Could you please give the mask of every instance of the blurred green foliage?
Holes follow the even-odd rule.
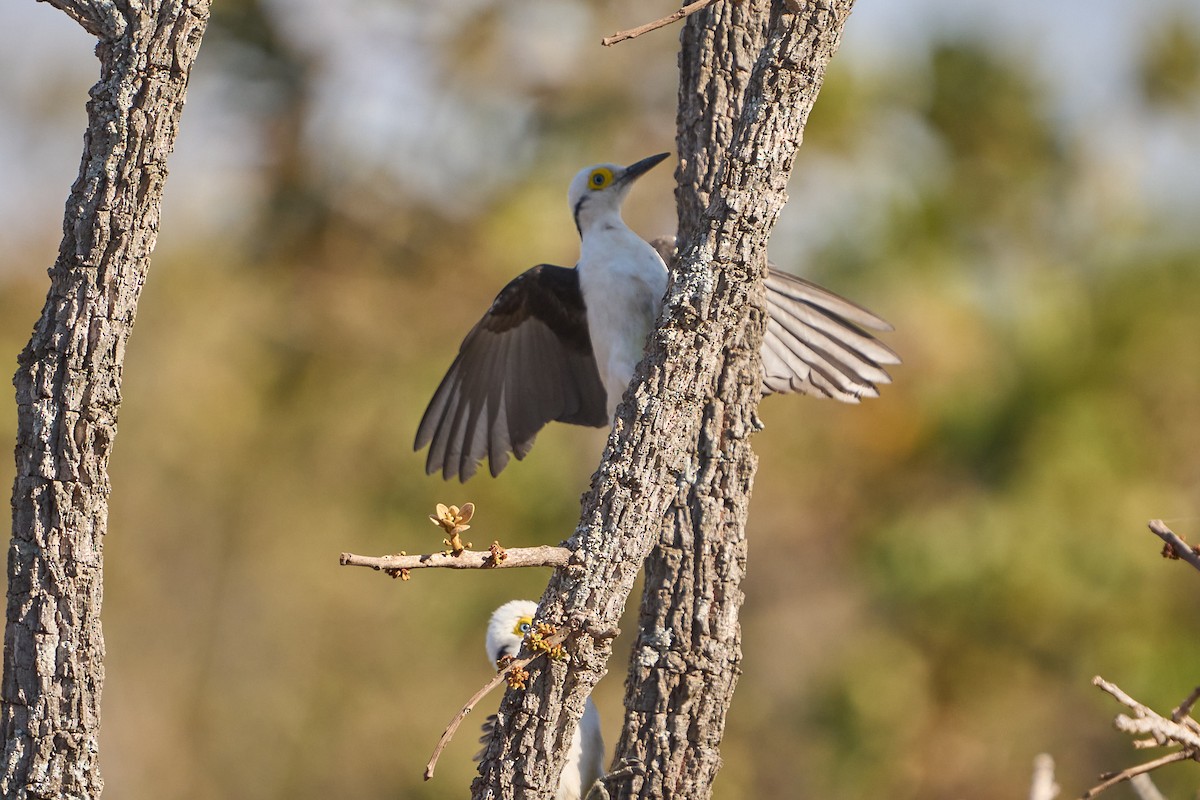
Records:
[[[724,743],[718,798],[1009,798],[1025,794],[1034,754],[1052,752],[1067,795],[1139,757],[1107,724],[1118,709],[1089,684],[1097,672],[1161,709],[1175,705],[1199,680],[1200,576],[1160,559],[1143,522],[1154,515],[1195,536],[1200,475],[1200,234],[1166,229],[1121,171],[1052,119],[1039,78],[1011,54],[974,40],[946,40],[898,71],[850,71],[836,61],[796,166],[801,176],[828,164],[852,176],[871,143],[916,132],[915,180],[904,200],[885,203],[876,226],[846,224],[812,255],[810,274],[867,304],[897,325],[889,340],[905,359],[881,398],[853,408],[804,398],[767,398],[751,526],[743,673]],[[254,74],[271,99],[256,117],[268,157],[253,169],[261,200],[245,232],[174,247],[166,224],[127,359],[107,550],[103,771],[112,796],[202,798],[463,797],[474,773],[472,723],[465,725],[429,784],[419,776],[443,725],[489,673],[481,644],[486,614],[506,599],[539,596],[546,575],[527,571],[475,574],[419,571],[408,584],[337,566],[337,554],[438,550],[441,534],[425,518],[436,502],[476,502],[472,541],[523,546],[566,538],[603,443],[603,433],[559,426],[545,430],[527,461],[463,487],[427,477],[410,444],[420,412],[467,330],[509,277],[537,261],[572,262],[577,246],[562,194],[578,166],[666,149],[673,133],[674,38],[669,33],[595,56],[588,68],[559,76],[494,69],[522,23],[499,4],[480,3],[469,24],[447,27],[435,79],[462,104],[483,96],[526,109],[529,153],[501,166],[502,187],[456,210],[370,171],[343,182],[321,165],[355,154],[323,151],[305,134],[319,65],[266,5],[220,2],[201,67],[232,86]],[[1148,45],[1141,91],[1155,104],[1194,80],[1195,28]],[[19,352],[42,300],[45,285],[33,269],[0,275],[0,350]],[[670,175],[651,175],[631,199],[627,218],[648,237],[671,229]],[[597,696],[611,746],[617,735],[628,633]],[[595,31],[608,32],[644,15],[631,5],[584,13]],[[1160,787],[1181,798],[1199,782],[1185,765],[1160,774]],[[0,408],[0,430],[12,437],[11,397]]]
[[[1200,31],[1183,13],[1177,12],[1161,20],[1155,33],[1144,42],[1139,76],[1143,95],[1150,104],[1165,108],[1194,106],[1200,96]]]

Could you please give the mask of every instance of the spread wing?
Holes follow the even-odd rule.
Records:
[[[485,315],[466,336],[455,359],[432,398],[418,427],[414,448],[430,447],[426,463],[427,475],[441,470],[444,479],[468,480],[486,455],[492,476],[497,476],[507,463],[511,452],[519,460],[529,452],[538,431],[550,420],[597,427],[609,425],[605,393],[592,352],[583,299],[575,269],[540,264],[519,275],[500,292]]]
[[[877,384],[888,384],[892,380],[882,365],[901,363],[896,353],[864,330],[891,331],[893,326],[866,309],[815,284],[772,268],[766,279],[768,323],[762,351],[764,370],[764,392],[794,392],[816,394],[855,404],[862,397],[878,397]]]
[[[868,310],[815,284],[771,267],[765,282],[767,295],[768,323],[762,350],[764,370],[764,393],[795,392],[829,397],[856,404],[862,396],[878,397],[877,384],[888,384],[892,380],[882,366],[901,363],[896,353],[865,330],[892,331],[891,325]],[[675,237],[667,236],[650,241],[666,262],[672,265],[676,256]]]

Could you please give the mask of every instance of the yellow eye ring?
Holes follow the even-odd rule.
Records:
[[[601,167],[592,171],[589,177],[588,184],[589,188],[593,190],[597,190],[605,188],[612,182],[613,174],[611,170],[605,167]]]
[[[532,630],[532,617],[522,617],[514,628],[513,633],[522,636]]]

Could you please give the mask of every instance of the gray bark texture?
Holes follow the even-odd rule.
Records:
[[[536,661],[527,689],[507,691],[473,789],[473,798],[553,798],[566,747],[592,688],[607,670],[611,640],[589,634],[615,627],[643,562],[647,563],[646,587],[626,690],[626,716],[606,789],[612,797],[707,799],[720,761],[718,749],[741,658],[738,618],[746,553],[744,532],[756,460],[748,439],[759,426],[755,415],[761,382],[759,351],[765,326],[763,284],[768,236],[786,199],[786,185],[806,121],[854,1],[720,0],[687,20],[682,37],[678,147],[679,255],[658,327],[620,409],[601,464],[584,499],[581,521],[570,543],[583,567],[556,571],[542,599],[542,618],[571,628],[568,662]]]
[[[174,144],[188,79],[208,18],[209,0],[166,0],[144,4],[128,0],[50,0],[97,37],[101,76],[90,92],[82,165],[65,207],[64,232],[45,305],[14,376],[18,413],[12,535],[8,560],[8,590],[0,712],[3,760],[0,787],[3,798],[97,798],[103,787],[97,760],[104,648],[100,622],[103,541],[107,525],[109,485],[107,464],[116,433],[124,355],[158,228],[167,158]]]
[[[722,434],[706,419],[705,432],[690,469],[702,479],[681,485],[670,513],[663,519],[659,540],[647,559],[638,633],[626,680],[625,717],[614,759],[616,766],[642,765],[618,772],[607,787],[612,797],[707,799],[720,764],[719,746],[741,663],[739,615],[747,549],[745,530],[756,459],[744,437],[706,454],[703,448]],[[686,258],[691,249],[715,248],[715,263],[734,265],[743,256],[752,275],[763,275],[767,237],[786,199],[786,185],[802,133],[853,3],[849,2],[807,5],[799,19],[777,3],[770,14],[750,3],[716,3],[690,19],[681,36],[677,150],[682,155],[677,175],[678,237],[684,270],[702,268],[703,260]],[[724,163],[743,171],[738,191],[761,200],[765,215],[722,224],[724,196],[719,184]],[[764,319],[761,280],[756,281],[743,325],[756,372]],[[737,431],[756,427],[757,383],[737,387],[741,405],[729,405],[724,413],[738,416]],[[706,281],[708,276],[689,277],[677,267],[673,269],[677,282]]]

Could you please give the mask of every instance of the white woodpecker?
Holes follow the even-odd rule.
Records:
[[[604,775],[603,767],[604,749],[598,712],[590,697],[586,701],[585,711],[572,737],[556,794],[554,800],[582,800],[597,780]],[[513,600],[501,606],[493,612],[488,625],[486,637],[486,648],[489,661],[499,669],[504,657],[517,657],[525,637],[533,628],[537,604],[527,600]],[[484,722],[481,743],[489,743],[497,717],[492,715]],[[481,751],[474,759],[482,760],[486,751]]]
[[[541,263],[509,282],[463,341],[458,354],[429,403],[416,433],[415,450],[431,445],[425,466],[428,475],[440,470],[445,479],[470,479],[485,456],[494,477],[507,465],[510,453],[520,460],[529,452],[538,431],[550,420],[597,427],[609,426],[656,322],[667,286],[667,269],[658,249],[635,234],[621,218],[621,205],[635,180],[669,156],[665,152],[624,167],[606,163],[582,169],[569,184],[568,199],[581,240],[580,257],[574,269]],[[872,312],[810,282],[771,268],[766,279],[768,323],[762,350],[764,373],[763,392],[811,393],[853,403],[878,394],[876,384],[891,383],[883,365],[900,363],[896,353],[864,330],[889,331],[893,328]],[[675,247],[669,238],[664,246],[668,253]]]

